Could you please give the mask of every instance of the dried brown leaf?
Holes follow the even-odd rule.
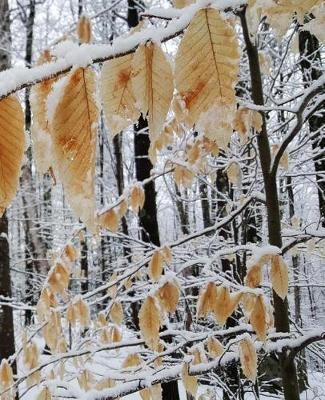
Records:
[[[5,210],[9,205],[15,196],[18,187],[25,146],[24,125],[24,116],[22,108],[18,99],[16,96],[10,96],[0,101],[0,217],[2,216]]]
[[[158,44],[150,43],[139,45],[134,55],[132,62],[132,84],[133,90],[137,95],[137,103],[139,108],[143,115],[147,117],[149,129],[149,134],[153,137],[159,135],[165,122],[170,105],[172,100],[174,87],[173,82],[173,76],[171,66],[166,56]]]

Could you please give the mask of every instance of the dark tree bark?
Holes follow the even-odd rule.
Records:
[[[0,296],[10,297],[12,296],[11,285],[10,261],[8,221],[6,212],[0,218]],[[15,348],[14,329],[12,308],[8,306],[0,306],[0,362],[3,358],[7,358],[15,352]],[[10,28],[9,5],[7,0],[2,0],[0,3],[0,30],[1,34],[0,39],[0,72],[10,67],[10,45],[11,41]],[[14,362],[13,369],[14,373],[16,373],[16,365]]]
[[[309,120],[309,127],[312,139],[312,147],[316,154],[313,159],[316,173],[316,181],[318,188],[318,194],[321,223],[324,228],[325,226],[325,158],[324,154],[325,146],[325,137],[322,131],[325,125],[325,114],[324,112],[319,115],[313,115]],[[305,84],[305,88],[309,86],[322,75],[321,64],[322,66],[322,60],[320,50],[320,46],[317,38],[307,31],[301,30],[299,33],[299,48],[301,56],[301,60],[300,64]]]
[[[271,159],[271,154],[267,131],[265,116],[262,115],[263,121],[262,130],[257,137],[257,142],[259,153],[259,157],[263,175],[267,215],[269,243],[280,248],[282,247],[281,223],[276,174],[270,173]],[[257,47],[251,41],[248,30],[245,14],[245,8],[240,14],[250,71],[252,98],[255,104],[260,105],[264,105],[263,90]],[[282,382],[285,400],[299,400],[299,389],[295,364],[294,359],[288,357],[285,351],[279,354],[282,377]],[[275,326],[277,332],[290,332],[288,302],[287,297],[284,301],[273,291]]]
[[[141,230],[142,241],[150,242],[157,246],[160,246],[159,229],[158,225],[156,199],[155,181],[152,181],[145,186],[145,201],[143,209],[140,211],[139,216]],[[148,125],[146,119],[141,116],[136,126],[135,124],[134,146],[136,177],[138,181],[142,181],[150,177],[150,172],[152,168],[152,165],[148,155],[150,143],[148,132]],[[179,400],[178,385],[177,380],[162,384],[162,394],[163,400]],[[138,12],[139,2],[132,0],[128,0],[128,13],[127,17],[129,28],[134,27],[139,23]]]

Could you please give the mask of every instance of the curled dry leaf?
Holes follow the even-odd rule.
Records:
[[[35,159],[37,168],[40,174],[45,174],[53,164],[51,146],[52,146],[48,119],[46,109],[46,104],[47,98],[52,89],[54,82],[55,84],[56,78],[43,81],[35,85],[31,88],[30,101],[31,110],[33,115],[31,130],[32,145],[33,151],[33,155]],[[48,50],[45,50],[38,61],[38,65],[53,61],[53,57]]]
[[[272,257],[270,274],[272,287],[279,297],[280,297],[284,300],[288,293],[288,267],[282,256],[276,255]]]
[[[171,264],[172,262],[172,251],[170,247],[169,246],[165,246],[161,249],[161,253],[164,259],[164,260],[167,264]]]
[[[37,400],[52,400],[52,396],[50,391],[48,387],[46,386],[45,385],[39,394],[37,398]]]
[[[241,188],[242,180],[242,174],[241,169],[239,163],[235,161],[231,161],[226,168],[226,171],[228,179],[233,185],[235,185],[239,188]]]
[[[264,341],[266,340],[267,326],[267,312],[263,297],[264,296],[260,295],[255,298],[255,302],[250,314],[250,322],[259,340]]]
[[[161,384],[155,384],[157,385],[153,385],[149,388],[151,399],[152,400],[162,400],[162,389]]]
[[[122,367],[125,368],[132,368],[138,366],[142,364],[142,360],[139,354],[135,353],[132,353],[127,356],[123,362]]]
[[[69,278],[70,274],[66,266],[65,266],[59,262],[57,262],[53,268],[49,271],[48,280],[48,284],[50,288],[50,290],[54,293],[63,293],[65,289],[67,289],[69,285]]]
[[[182,370],[181,375],[184,386],[186,390],[186,392],[190,393],[193,397],[196,397],[197,392],[198,388],[198,382],[196,376],[193,376],[189,375],[189,365],[188,363],[184,363],[182,367]]]
[[[173,76],[171,66],[166,56],[159,45],[151,42],[139,46],[134,54],[132,62],[132,84],[133,90],[137,95],[137,104],[144,117],[147,117],[149,129],[149,133],[153,138],[160,134],[167,116],[168,111],[172,100],[174,87],[173,82]]]
[[[5,389],[10,387],[13,383],[13,372],[11,367],[9,364],[7,359],[3,358],[0,365],[0,381],[1,387]]]
[[[210,282],[205,288],[201,290],[199,296],[197,306],[197,318],[206,317],[207,317],[209,313],[214,311],[216,305],[217,293],[217,288],[215,284],[216,283]]]
[[[100,214],[99,220],[99,224],[103,227],[115,233],[116,232],[117,232],[119,225],[119,219],[118,215],[113,208],[111,209],[110,209],[101,215]]]
[[[136,213],[140,211],[143,208],[145,200],[145,192],[142,186],[138,185],[136,185],[131,189],[130,203],[132,210]]]
[[[262,115],[258,112],[254,110],[251,110],[245,107],[239,107],[235,113],[234,124],[234,128],[241,136],[247,137],[249,133],[251,128],[254,128],[257,132],[261,131],[263,123]]]
[[[153,282],[157,282],[160,278],[162,274],[163,270],[163,257],[160,251],[159,250],[155,250],[153,254],[149,263],[149,274],[150,278]]]
[[[121,303],[119,302],[114,302],[111,308],[109,315],[112,322],[118,325],[121,325],[122,322],[124,317],[123,308]]]
[[[187,168],[183,166],[179,165],[176,165],[174,169],[173,176],[178,187],[183,186],[188,188],[191,187],[194,177],[194,173]]]
[[[153,350],[156,350],[158,346],[159,340],[160,316],[160,311],[155,298],[149,295],[145,300],[140,309],[139,314],[139,325],[141,333],[144,339],[147,346]]]
[[[223,353],[224,352],[224,348],[220,341],[217,339],[213,337],[209,337],[209,338],[206,342],[207,347],[209,355],[214,358],[220,357]]]
[[[230,132],[231,127],[227,119],[229,113],[226,109],[232,110],[236,103],[234,87],[237,81],[239,65],[239,48],[234,29],[224,20],[216,9],[206,8],[197,12],[193,18],[182,39],[177,52],[175,64],[175,73],[176,89],[184,102],[187,110],[186,123],[190,126],[197,124],[204,113],[208,113],[201,120],[202,130],[208,129],[210,136],[218,133],[215,126],[222,127],[224,120],[227,127],[225,131]],[[209,113],[210,109],[222,107],[223,113],[217,114],[220,118],[216,121],[216,111]],[[222,147],[228,139],[223,141]]]
[[[279,166],[285,170],[286,171],[288,171],[289,167],[289,156],[287,151],[284,151],[284,152],[279,161]],[[280,147],[280,145],[279,144],[273,144],[271,148],[271,151],[273,158],[279,149]]]
[[[0,169],[1,173],[0,184],[0,217],[2,216],[5,210],[9,205],[13,199],[16,193],[18,187],[25,146],[24,125],[24,116],[22,108],[18,99],[16,96],[10,96],[0,101]]]
[[[104,63],[101,75],[101,91],[104,114],[110,133],[113,135],[117,134],[139,119],[140,113],[136,107],[136,103],[131,83],[131,66],[133,57],[133,53],[122,57],[115,58]]]
[[[91,22],[89,18],[85,16],[81,16],[78,21],[77,28],[77,32],[78,38],[80,43],[90,43],[92,34],[91,31]]]
[[[50,311],[51,307],[55,307],[57,306],[57,302],[55,297],[52,291],[47,287],[46,287],[42,289],[40,297],[37,304],[36,310],[38,319],[42,322],[50,315]]]
[[[96,390],[100,390],[112,388],[116,386],[116,384],[115,380],[108,378],[103,378],[97,382],[95,386]]]
[[[244,374],[246,378],[254,382],[256,381],[257,373],[257,356],[255,347],[251,339],[247,337],[247,338],[241,340],[239,347],[240,360],[242,369]]]
[[[238,304],[242,296],[242,293],[238,293],[230,294],[228,286],[227,288],[222,286],[217,288],[217,294],[216,299],[213,310],[215,318],[220,325],[224,325],[228,319],[234,311]]]
[[[97,316],[97,320],[96,322],[98,327],[105,327],[107,325],[107,321],[106,317],[105,312],[101,311],[103,312],[99,312]]]
[[[248,267],[247,273],[244,280],[246,286],[247,286],[251,288],[255,288],[261,285],[262,279],[262,271],[263,265],[259,263],[257,263],[252,265]]]
[[[64,248],[64,256],[71,262],[75,262],[77,258],[77,251],[75,247],[71,244],[67,244]]]
[[[63,80],[58,82],[48,99],[48,108],[52,112],[49,118],[55,162],[54,168],[58,171],[69,203],[74,212],[87,226],[94,233],[95,229],[95,189],[94,185],[95,177],[96,133],[98,114],[98,110],[95,99],[96,85],[95,81],[96,77],[94,72],[90,69],[79,68],[70,72]]]
[[[171,281],[167,281],[158,291],[158,298],[161,304],[164,311],[168,313],[172,313],[176,311],[176,310],[180,295],[180,291],[179,287],[176,282]]]

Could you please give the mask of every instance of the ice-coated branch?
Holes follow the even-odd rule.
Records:
[[[108,45],[85,44],[71,50],[63,57],[58,58],[56,61],[31,68],[21,67],[15,67],[0,73],[0,100],[20,90],[48,79],[60,76],[68,72],[74,67],[86,67],[93,64],[102,62],[129,54],[135,51],[140,44],[148,41],[161,42],[165,42],[181,34],[188,25],[196,12],[201,9],[210,5],[214,6],[220,10],[228,9],[230,6],[234,9],[245,3],[245,0],[223,0],[219,1],[203,0],[199,1],[183,9],[181,15],[177,18],[173,19],[166,27],[155,28],[151,27],[139,32],[134,33],[128,37],[118,38]]]
[[[292,129],[287,133],[274,157],[273,163],[271,165],[270,172],[272,176],[275,176],[280,160],[288,146],[300,131],[303,125],[322,103],[324,104],[325,100],[325,75],[323,75],[310,86],[297,107],[294,111],[296,115],[296,122]],[[316,96],[321,93],[322,94],[320,98],[313,107],[309,110],[307,110],[309,103]]]

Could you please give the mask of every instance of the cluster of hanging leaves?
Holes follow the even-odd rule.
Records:
[[[151,142],[150,157],[154,159],[157,151],[171,142],[174,133],[182,135],[183,127],[194,128],[202,134],[186,148],[187,165],[198,165],[206,154],[218,155],[220,148],[227,149],[233,129],[246,141],[252,128],[257,134],[263,130],[263,118],[259,112],[243,107],[236,108],[235,86],[238,78],[240,51],[234,27],[214,8],[206,8],[197,12],[187,28],[177,51],[174,74],[167,56],[159,44],[150,42],[140,45],[135,52],[103,63],[100,81],[102,105],[107,125],[113,136],[136,122],[141,114],[147,118]],[[144,206],[145,194],[142,185],[135,184],[128,193],[124,194],[116,206],[96,216],[94,183],[95,171],[97,124],[100,110],[96,90],[96,74],[91,67],[73,69],[61,79],[50,79],[34,86],[31,93],[33,150],[39,172],[44,173],[50,170],[62,183],[71,208],[94,233],[98,226],[117,232],[120,220],[129,208],[137,214]],[[72,330],[87,329],[93,324],[101,344],[116,343],[122,341],[123,305],[117,298],[117,274],[113,273],[108,294],[112,300],[107,312],[99,312],[92,323],[89,306],[81,296],[69,298],[68,289],[78,256],[76,248],[69,243],[53,262],[37,304],[37,319],[43,323],[42,336],[53,354],[67,353],[68,346],[63,331],[61,314],[57,309],[60,300],[64,303],[65,319]],[[270,264],[270,278],[273,290],[284,300],[288,292],[288,267],[280,254],[264,254],[249,260],[245,283],[249,290],[231,292],[228,287],[210,282],[199,293],[196,312],[197,319],[211,317],[222,327],[239,306],[251,324],[258,340],[266,341],[268,330],[273,326],[272,311],[264,296],[255,290],[262,284],[264,266]],[[153,288],[142,304],[138,315],[140,331],[146,347],[158,353],[163,351],[160,335],[160,329],[166,316],[176,312],[181,292],[177,279],[164,276],[164,269],[173,261],[170,247],[162,247],[152,252],[147,271]],[[25,148],[23,111],[17,97],[10,96],[0,102],[0,216],[5,211],[16,193]],[[271,26],[280,34],[287,29],[294,17],[302,24],[306,15],[312,10],[315,16],[321,15],[322,5],[320,1],[280,0],[266,6],[259,0],[249,0],[247,12],[251,27],[256,27],[262,16],[266,15]],[[253,341],[247,336],[239,342],[240,361],[244,375],[254,383],[257,375],[257,355]],[[35,370],[28,378],[28,386],[40,383],[39,351],[35,342],[23,338],[23,364],[27,371]],[[181,375],[186,391],[195,397],[198,389],[198,379],[189,373],[191,366],[205,362],[206,353],[197,347],[187,350],[192,361],[183,363]],[[112,388],[116,383],[109,378],[96,382],[89,370],[83,369],[77,379],[82,390]],[[186,165],[174,165],[174,177],[177,185],[190,186],[195,175]],[[3,359],[0,366],[0,390],[7,390],[13,385],[13,371],[7,360]],[[205,342],[207,357],[220,358],[225,350],[222,343],[215,337],[209,337]],[[229,181],[240,188],[242,180],[242,173],[238,162],[232,159],[225,169]],[[88,18],[82,17],[78,24],[79,43],[89,43],[91,39],[91,27]],[[140,355],[134,352],[124,359],[123,368],[127,370],[144,365]],[[139,392],[143,399],[161,399],[161,385],[154,385]],[[318,36],[323,34],[318,25],[321,17],[304,25]],[[38,400],[48,400],[52,398],[49,388],[44,386],[39,395]],[[62,361],[51,373],[64,377],[65,367]],[[50,52],[45,52],[39,60],[40,64],[54,60]],[[279,164],[288,169],[288,156],[285,152]],[[191,1],[176,1],[178,8],[188,5]],[[174,116],[166,125],[167,116],[171,108]],[[155,361],[155,366],[162,365],[159,356]],[[14,393],[11,388],[7,393],[13,397]],[[278,150],[275,144],[272,149],[273,154]],[[124,286],[129,288],[130,282],[124,281]]]

